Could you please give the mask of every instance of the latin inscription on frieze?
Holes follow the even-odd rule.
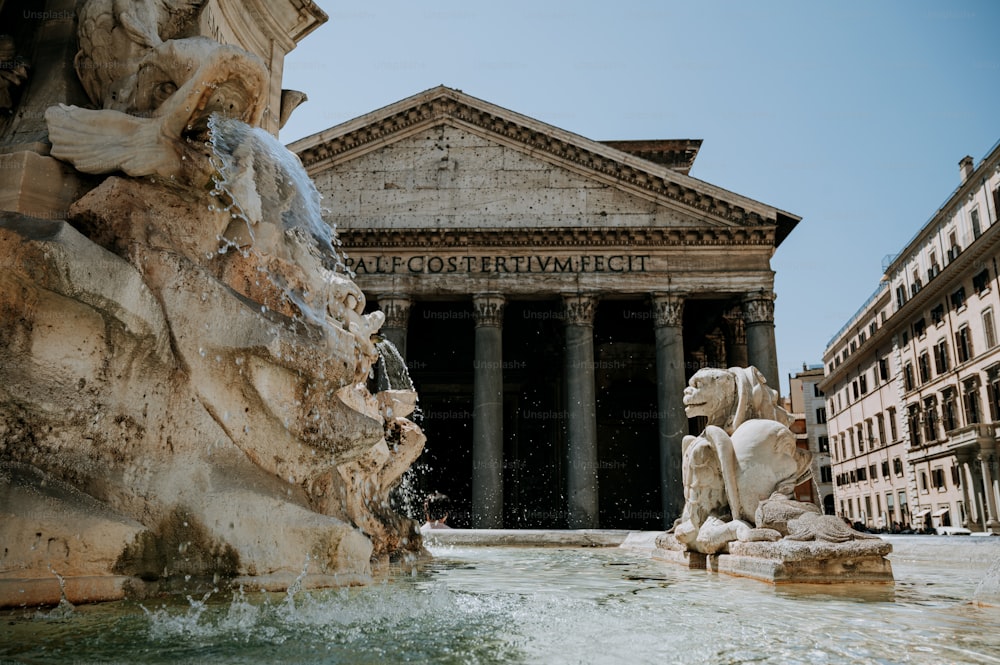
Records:
[[[472,273],[612,273],[645,272],[650,255],[606,254],[592,254],[559,256],[551,255],[484,255],[446,256],[425,254],[405,256],[349,256],[344,263],[357,274],[429,274]]]

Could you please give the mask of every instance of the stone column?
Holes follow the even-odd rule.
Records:
[[[979,511],[976,500],[976,483],[972,469],[972,457],[967,449],[962,449],[955,452],[955,460],[958,466],[958,471],[961,481],[961,492],[966,508],[966,524],[959,525],[976,532],[982,527],[982,523],[979,519]]]
[[[774,325],[774,292],[762,290],[746,296],[743,301],[743,306],[748,356],[748,364],[758,368],[770,387],[780,392],[780,387]]]
[[[502,325],[504,298],[496,294],[477,294],[473,299],[475,323],[475,343],[473,417],[473,455],[472,500],[473,523],[475,528],[503,528],[503,416]]]
[[[584,295],[566,295],[564,299],[566,314],[565,339],[565,373],[567,404],[567,450],[568,454],[567,499],[568,528],[598,528],[598,465],[596,419],[596,400],[594,370],[593,324],[597,298]]]
[[[654,313],[656,348],[656,366],[658,397],[658,429],[663,526],[668,529],[681,514],[683,508],[682,461],[681,445],[684,436],[688,434],[688,423],[683,404],[683,392],[686,385],[683,340],[683,298],[676,295],[666,294],[653,294],[652,303]]]
[[[1000,532],[1000,521],[998,521],[996,494],[992,469],[992,459],[996,452],[995,447],[986,447],[981,440],[978,458],[983,479],[984,499],[986,518],[986,531],[996,534]]]
[[[724,319],[728,325],[730,330],[730,347],[728,357],[728,366],[735,367],[744,367],[748,366],[747,345],[744,315],[741,306],[735,306],[724,315]]]
[[[407,360],[407,339],[408,323],[411,304],[411,300],[406,295],[391,294],[376,296],[380,309],[384,312],[386,319],[380,332],[381,335],[395,346],[403,359]]]

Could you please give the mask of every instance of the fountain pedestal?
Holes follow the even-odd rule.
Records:
[[[690,569],[703,569],[735,576],[746,577],[774,584],[841,584],[846,583],[893,584],[892,564],[886,557],[892,550],[892,545],[880,539],[853,540],[841,543],[814,541],[803,542],[784,540],[773,542],[748,542],[734,541],[728,544],[728,553],[708,554],[686,550],[670,533],[657,537],[652,558],[684,566]]]

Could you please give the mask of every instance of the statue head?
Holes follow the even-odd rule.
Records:
[[[713,368],[704,368],[695,373],[684,392],[683,401],[686,415],[690,418],[702,416],[708,418],[708,424],[720,427],[730,434],[743,422],[750,419],[763,419],[774,420],[784,425],[791,422],[790,415],[780,406],[777,391],[767,386],[765,378],[755,367],[734,367],[729,369]]]

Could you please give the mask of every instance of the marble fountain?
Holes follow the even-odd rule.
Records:
[[[394,511],[389,494],[423,449],[424,435],[409,418],[417,397],[391,350],[378,340],[383,314],[370,311],[341,259],[335,232],[322,219],[318,195],[294,157],[263,126],[285,117],[300,95],[282,93],[280,115],[269,111],[274,85],[267,61],[213,33],[211,13],[227,3],[86,0],[47,27],[72,24],[77,51],[58,64],[77,78],[53,93],[31,95],[40,67],[12,59],[0,104],[44,117],[44,139],[1,155],[0,290],[0,662],[537,662],[1000,662],[1000,542],[987,538],[871,537],[792,499],[794,486],[808,477],[809,455],[797,449],[776,395],[753,368],[700,371],[684,395],[688,415],[706,417],[709,426],[683,443],[685,509],[669,533],[444,531],[422,537],[415,521]]]

